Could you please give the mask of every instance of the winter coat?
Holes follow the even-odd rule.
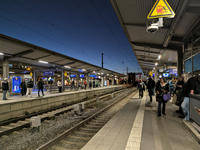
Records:
[[[21,82],[20,86],[21,90],[21,94],[25,95],[26,93],[26,83],[25,82]]]
[[[38,84],[38,89],[43,89],[44,82],[43,81],[39,81]]]
[[[62,83],[59,81],[58,80],[57,85],[58,87],[62,87]]]
[[[27,84],[27,88],[33,88],[33,81],[29,81]]]
[[[155,87],[155,81],[151,78],[149,78],[148,81],[147,86],[148,90],[153,90],[151,89]]]
[[[5,80],[2,82],[2,90],[9,90],[8,82]]]
[[[162,87],[160,83],[157,83],[156,85],[156,101],[159,102],[165,102],[163,99],[163,94],[167,94],[169,91],[169,84],[167,83]],[[162,91],[162,89],[168,91],[164,93],[164,91]],[[159,91],[159,95],[157,92],[157,91]]]

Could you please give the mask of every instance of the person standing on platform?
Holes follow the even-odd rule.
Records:
[[[75,89],[75,86],[74,83],[75,85],[74,81],[75,80],[72,81],[72,85],[71,89]]]
[[[89,85],[90,90],[92,87],[92,82],[90,80]]]
[[[62,84],[60,79],[57,83],[58,89],[60,94],[62,91]]]
[[[26,93],[27,89],[25,80],[23,79],[20,85],[21,91],[22,96],[26,95]]]
[[[194,94],[200,94],[200,90],[198,85],[197,85],[198,83],[196,82],[194,77],[192,77],[192,75],[188,73],[183,73],[182,76],[184,79],[184,83],[186,83],[186,86],[183,86],[183,91],[184,99],[181,105],[183,112],[185,116],[185,119],[184,120],[188,121],[190,120],[189,115],[189,94],[193,95]]]
[[[166,101],[163,100],[163,95],[168,93],[169,91],[169,84],[165,82],[165,80],[166,79],[162,78],[160,80],[160,84],[159,81],[156,85],[156,100],[158,103],[158,116],[161,116],[161,103],[163,104],[162,113],[163,115],[167,115],[165,113],[165,109]]]
[[[153,92],[152,90],[155,86],[155,81],[150,77],[152,76],[148,75],[147,87],[149,94],[150,99],[149,103],[152,103],[152,98]]]
[[[138,87],[139,91],[139,97],[143,98],[143,92],[145,89],[145,85],[143,81],[142,80],[141,78],[138,83],[137,89]]]
[[[183,78],[184,77],[180,76],[178,81],[176,85],[175,91],[176,97],[177,95],[177,100],[179,103],[179,110],[176,110],[176,114],[177,113],[183,114],[182,108],[181,108],[183,93],[182,95],[182,90],[184,83]]]
[[[43,88],[44,83],[42,79],[40,79],[40,81],[38,83],[38,97],[40,97],[40,89],[42,92],[42,94],[44,97]]]
[[[33,82],[31,78],[30,80],[27,84],[27,89],[26,98],[30,92],[30,99],[32,96]]]
[[[84,82],[85,91],[86,90],[87,84],[86,79]]]
[[[3,96],[3,100],[7,100],[6,96],[7,92],[9,89],[8,80],[7,82],[8,79],[6,77],[2,83]]]

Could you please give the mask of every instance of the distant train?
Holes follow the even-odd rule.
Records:
[[[128,83],[130,84],[134,84],[132,85],[136,86],[139,80],[142,79],[144,83],[145,82],[147,81],[147,77],[145,75],[133,73],[129,73],[128,76]]]

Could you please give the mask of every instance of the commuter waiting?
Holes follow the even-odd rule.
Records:
[[[33,82],[31,78],[30,80],[27,84],[27,89],[26,98],[30,92],[30,98],[32,98],[32,94],[33,84]]]
[[[181,106],[181,105],[183,101],[183,95],[182,90],[184,83],[182,75],[180,78],[179,76],[179,79],[176,85],[175,92],[175,93],[177,97],[177,105],[179,106],[179,110],[176,111],[176,113],[184,114],[183,113]]]
[[[145,89],[145,85],[143,81],[142,80],[141,78],[138,83],[137,89],[139,89],[139,97],[143,98],[143,92]]]
[[[38,97],[40,97],[40,89],[42,92],[42,94],[44,97],[43,88],[44,83],[42,79],[41,78],[39,82],[38,80]]]
[[[62,84],[60,79],[57,83],[58,89],[60,94],[62,91]]]
[[[86,91],[87,84],[86,79],[84,82],[84,87]]]
[[[194,77],[192,77],[192,75],[188,73],[183,73],[182,76],[184,79],[185,84],[186,82],[186,86],[183,87],[183,90],[184,100],[181,106],[185,116],[184,120],[188,121],[190,120],[189,115],[189,94],[193,95],[194,94],[200,94],[200,90],[198,86],[197,85],[198,83],[196,82]]]
[[[158,103],[158,117],[161,116],[161,103],[163,104],[162,113],[164,115],[166,115],[165,110],[165,106],[167,101],[164,100],[163,97],[164,94],[168,94],[169,92],[169,84],[165,82],[165,80],[166,79],[162,78],[161,77],[160,82],[157,82],[156,87],[156,100]]]
[[[23,79],[20,85],[21,91],[22,96],[26,95],[26,93],[27,89],[25,80]]]
[[[147,87],[149,94],[150,99],[149,103],[152,103],[152,100],[153,90],[155,86],[155,81],[150,77],[152,76],[148,75]]]
[[[6,77],[2,83],[3,96],[3,100],[7,100],[6,93],[7,95],[7,91],[9,90],[8,80],[7,82],[8,79]]]

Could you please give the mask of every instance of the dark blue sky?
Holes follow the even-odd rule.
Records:
[[[101,66],[101,53],[104,53],[104,67],[120,73],[126,73],[126,67],[130,68],[129,72],[141,72],[141,71],[132,49],[125,35],[111,4],[109,0],[0,0],[0,33],[15,38],[46,48],[89,63]]]

